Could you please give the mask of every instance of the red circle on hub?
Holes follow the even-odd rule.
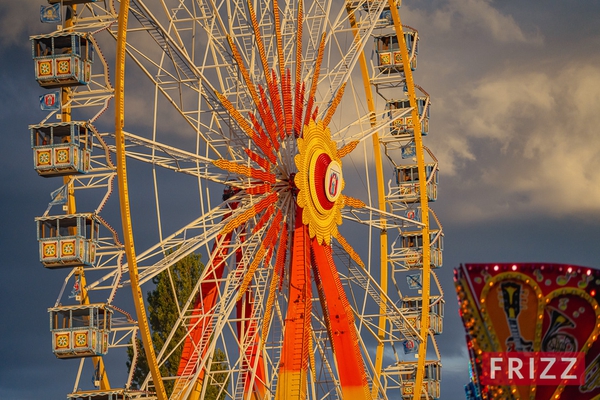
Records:
[[[322,153],[317,158],[313,174],[315,191],[317,195],[317,198],[320,204],[325,210],[329,210],[333,207],[334,203],[329,200],[325,192],[325,183],[327,168],[331,162],[331,158],[326,153]]]

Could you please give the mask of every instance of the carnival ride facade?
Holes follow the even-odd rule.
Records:
[[[30,128],[35,170],[40,176],[62,182],[44,214],[36,218],[41,264],[66,275],[55,304],[49,309],[52,350],[59,359],[78,360],[71,399],[202,399],[210,386],[219,398],[238,399],[296,398],[411,399],[440,398],[441,361],[435,338],[443,329],[444,295],[434,270],[442,266],[443,231],[429,204],[437,199],[438,163],[421,138],[429,132],[430,96],[412,80],[417,64],[419,32],[400,23],[400,1],[364,0],[332,1],[240,1],[51,0],[42,10],[42,20],[58,23],[55,32],[31,37],[36,80],[47,92],[40,101],[48,116]],[[203,255],[204,269],[189,298],[178,303],[175,285],[171,293],[179,311],[163,344],[152,342],[144,299],[155,277],[194,252]],[[106,356],[128,347],[134,358],[127,378],[116,375]],[[131,384],[138,354],[143,351],[150,371],[138,389]],[[163,364],[178,364],[177,374],[163,375]],[[94,378],[88,388],[82,376],[91,370]],[[214,359],[217,348],[225,359]]]
[[[600,294],[600,271],[576,265],[532,263],[500,263],[496,264],[466,264],[455,270],[455,284],[460,306],[460,312],[466,331],[470,362],[471,381],[465,388],[468,400],[507,399],[549,400],[554,399],[600,399],[600,344],[597,339],[600,332],[600,311],[598,301]],[[520,353],[532,358],[536,353],[546,357],[562,354],[582,355],[584,360],[580,375],[572,375],[576,377],[583,376],[582,381],[565,379],[569,374],[557,373],[555,381],[536,380],[517,384],[517,374],[507,382],[491,379],[491,371],[483,365],[485,355],[516,355]],[[547,365],[532,362],[523,377],[547,375]]]

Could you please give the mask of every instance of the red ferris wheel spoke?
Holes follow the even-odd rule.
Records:
[[[325,244],[319,244],[317,238],[312,238],[311,243],[311,251],[315,280],[319,294],[328,332],[332,342],[333,353],[336,361],[343,399],[366,399],[371,398],[363,361],[358,345],[358,338],[355,328],[353,314],[340,280],[332,256],[331,247]]]
[[[289,277],[290,285],[281,359],[276,396],[276,400],[297,399],[306,398],[307,384],[308,358],[310,338],[311,306],[310,257],[310,239],[308,233],[308,227],[302,223],[302,209],[297,206],[295,226],[293,234],[293,240],[292,257],[289,269]]]
[[[192,317],[190,321],[190,329],[184,343],[177,374],[180,378],[176,382],[173,393],[183,391],[190,382],[190,377],[195,374],[198,361],[205,356],[213,332],[212,324],[214,309],[218,299],[218,287],[224,271],[226,258],[231,240],[232,232],[223,235],[219,235],[213,245],[213,262],[206,268],[210,269],[206,277],[202,282],[192,310]],[[203,370],[196,382],[202,383],[204,376]],[[229,212],[223,216],[223,222],[233,214]],[[238,207],[238,203],[231,203],[232,210]]]

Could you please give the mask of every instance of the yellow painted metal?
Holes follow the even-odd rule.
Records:
[[[311,120],[309,124],[304,126],[302,138],[298,139],[298,153],[295,157],[295,161],[298,171],[295,177],[295,182],[299,191],[297,199],[298,206],[303,209],[302,222],[309,227],[309,234],[311,238],[316,237],[320,245],[324,243],[330,245],[332,236],[338,236],[338,225],[342,223],[341,211],[344,205],[342,197],[334,200],[331,208],[327,210],[320,203],[315,185],[311,181],[319,155],[325,154],[330,158],[331,162],[341,166],[343,161],[338,157],[336,144],[331,138],[330,129],[321,121]],[[343,188],[344,184],[343,177],[339,185]]]
[[[61,122],[71,122],[71,108],[69,104],[71,99],[71,87],[65,87],[61,89]],[[74,191],[74,186],[70,176],[64,176],[63,182],[67,187],[67,193],[66,214],[76,214],[76,205]],[[103,357],[92,357],[92,362],[95,368],[99,371],[100,381],[100,390],[110,390],[110,383],[104,366]],[[81,290],[81,297],[80,304],[86,305],[90,303],[86,285],[86,279],[83,267],[78,267],[75,273],[76,278],[79,278],[79,282]],[[73,31],[73,19],[69,18],[65,20],[64,31]],[[72,16],[77,11],[77,5],[72,5]],[[69,228],[74,230],[76,228]],[[70,233],[75,234],[75,232]]]
[[[144,304],[143,294],[140,288],[131,222],[131,216],[128,192],[125,146],[123,131],[124,121],[124,89],[126,42],[127,25],[129,9],[129,0],[121,0],[119,9],[115,77],[115,133],[117,160],[117,170],[120,206],[125,248],[128,264],[132,293],[142,341],[156,393],[159,400],[166,400],[167,396],[157,363]]]
[[[92,361],[94,368],[99,371],[100,381],[100,390],[110,390],[110,385],[107,373],[105,369],[104,363],[102,357],[92,357]],[[90,304],[90,302],[86,287],[86,281],[84,272],[83,267],[79,267],[77,272],[75,274],[76,278],[78,276],[80,280],[81,294],[81,304]]]
[[[276,39],[277,48],[278,64],[280,75],[280,79],[283,81],[285,74],[284,75],[285,65],[283,49],[283,43],[281,33],[280,17],[280,13],[278,4],[278,0],[272,0],[273,11],[274,19],[274,28]]]
[[[61,90],[61,122],[71,122],[71,108],[69,104],[71,99],[71,87],[63,87]],[[68,185],[67,208],[67,214],[74,214],[76,211],[76,207],[73,183],[70,176],[65,176],[63,179],[64,184]],[[65,20],[65,31],[73,31],[73,18],[69,18]],[[76,13],[76,5],[72,5],[73,10],[72,14]]]
[[[378,327],[378,341],[374,368],[372,392],[371,397],[377,398],[377,392],[380,386],[380,379],[383,362],[385,331],[385,327],[387,323],[387,305],[385,300],[382,296],[380,305]],[[378,209],[385,212],[386,211],[385,190],[385,184],[383,170],[383,164],[378,132],[372,135],[374,161],[376,169],[376,176],[378,203]],[[386,220],[382,217],[379,222],[382,227],[380,234],[380,287],[385,294],[388,289],[388,238],[386,226]],[[376,126],[375,107],[374,98],[370,81],[370,76],[366,57],[363,50],[359,57],[359,61],[368,109],[371,115],[370,120],[371,126]],[[353,11],[349,11],[349,18],[354,36],[355,40],[359,40],[358,29]]]
[[[425,166],[421,127],[418,110],[414,82],[409,57],[400,16],[394,0],[388,0],[395,29],[399,41],[403,67],[410,104],[412,108],[411,114],[414,128],[414,137],[419,177],[420,203],[423,223],[422,232],[423,241],[422,246],[423,265],[422,276],[422,302],[420,335],[422,340],[419,346],[416,381],[413,399],[417,400],[421,398],[422,386],[425,369],[425,364],[427,349],[427,341],[429,329],[430,275],[430,255],[429,214],[426,181],[427,181]]]
[[[303,21],[304,17],[303,10],[303,0],[298,1],[297,26],[296,51],[296,55],[295,62],[296,60],[295,73],[295,83],[300,85],[302,76],[302,43]]]

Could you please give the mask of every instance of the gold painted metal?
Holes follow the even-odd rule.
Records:
[[[302,71],[301,72],[302,64],[302,29],[304,17],[303,8],[303,0],[298,0],[297,29],[296,52],[296,58],[295,77],[295,81],[298,85],[301,83]]]
[[[412,110],[411,115],[414,122],[414,137],[419,177],[420,203],[422,214],[422,236],[423,240],[422,247],[423,266],[422,275],[422,296],[421,327],[420,331],[421,341],[419,347],[417,369],[413,399],[417,400],[421,398],[427,350],[427,339],[429,335],[429,327],[430,323],[429,316],[431,270],[430,258],[429,211],[427,193],[427,178],[425,168],[424,153],[421,128],[417,104],[414,82],[407,48],[400,16],[394,0],[388,0],[389,5],[397,37],[399,42],[409,99]]]
[[[315,166],[318,158],[323,154],[328,155],[331,161],[342,165],[341,160],[337,155],[337,145],[331,138],[330,129],[321,121],[312,121],[303,128],[303,136],[298,139],[298,154],[294,157],[298,172],[295,177],[295,183],[299,190],[297,199],[298,205],[303,209],[302,222],[309,227],[309,236],[312,238],[316,237],[320,244],[325,243],[330,246],[332,236],[338,237],[338,225],[342,224],[341,210],[344,205],[342,198],[338,198],[329,211],[322,207],[316,191],[314,177]],[[341,192],[345,184],[342,177],[339,184]]]
[[[254,33],[259,55],[265,76],[266,83],[268,87],[271,83],[271,79],[270,70],[262,37],[254,8],[252,5],[252,1],[248,0],[247,4]]]
[[[278,0],[273,0],[274,27],[275,31],[277,47],[278,63],[280,75],[280,79],[283,81],[285,74],[284,75],[285,68],[285,64],[283,50],[283,43],[281,35],[280,13],[279,9]]]
[[[115,81],[115,132],[117,163],[117,170],[120,205],[126,256],[128,263],[132,293],[141,337],[156,393],[159,400],[166,400],[167,396],[158,366],[146,314],[143,295],[139,282],[131,219],[126,164],[125,144],[123,131],[124,121],[124,89],[126,42],[127,25],[129,9],[129,0],[121,0],[119,9]]]
[[[259,109],[260,105],[260,99],[257,92],[253,81],[250,76],[250,74],[245,65],[242,57],[237,46],[233,40],[230,35],[227,35],[227,39],[239,69],[239,70],[243,77],[246,84],[248,90],[255,104]],[[267,70],[266,70],[264,75],[269,76]],[[223,102],[220,96],[219,99]]]
[[[335,96],[330,106],[327,111],[327,113],[323,119],[325,126],[328,126],[337,108],[337,107],[341,101],[346,86],[346,82],[342,84]]]
[[[372,392],[371,394],[373,398],[378,398],[377,392],[381,387],[380,380],[383,362],[385,332],[385,328],[387,321],[387,304],[383,297],[380,304],[377,337],[378,341],[375,360],[374,368]],[[385,193],[385,187],[382,158],[379,139],[379,135],[376,131],[372,136],[373,152],[376,174],[378,209],[384,212],[386,211]],[[380,232],[380,286],[383,292],[387,294],[388,286],[388,248],[387,222],[385,218],[381,217],[379,222],[382,228]],[[366,57],[364,51],[359,54],[359,64],[368,108],[371,115],[370,122],[372,127],[376,126],[375,107],[374,98],[370,82],[370,76]],[[352,10],[348,10],[352,30],[355,40],[360,40],[356,19]]]
[[[72,91],[70,87],[63,87],[61,90],[61,122],[71,122],[71,108],[69,104],[71,99],[71,95]],[[70,176],[65,176],[62,181],[67,187],[67,205],[66,214],[76,214],[76,206],[74,188],[74,183]],[[95,368],[99,371],[100,381],[100,390],[108,390],[111,388],[108,376],[105,369],[104,362],[102,357],[97,356],[92,358],[92,362]],[[81,294],[80,304],[85,305],[90,304],[85,275],[83,266],[76,268],[75,275],[76,279],[79,278]],[[73,31],[73,19],[69,18],[65,20],[64,30],[68,31]],[[72,16],[77,10],[77,4],[72,5]],[[75,232],[70,233],[75,235]],[[76,228],[69,228],[73,230]]]

